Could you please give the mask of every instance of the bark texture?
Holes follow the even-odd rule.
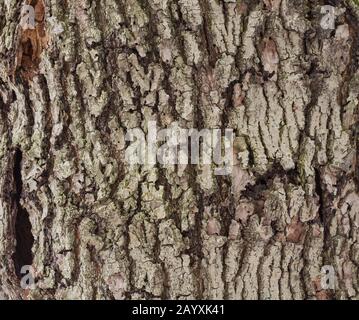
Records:
[[[0,0],[0,297],[7,299],[359,299],[359,204],[358,181],[359,23],[359,6],[355,1],[281,0],[35,0]],[[151,119],[163,128],[176,121],[183,128],[234,128],[236,135],[234,153],[236,160],[232,176],[215,176],[209,165],[167,166],[128,166],[125,162],[125,133],[136,126],[145,130]],[[20,26],[20,13],[24,3],[35,7],[36,28],[27,30]],[[37,283],[34,291],[20,288],[22,265],[33,265]],[[337,287],[333,290],[323,290],[320,279],[322,265],[334,266]],[[321,7],[328,4],[335,6],[338,13],[334,30],[323,29]]]

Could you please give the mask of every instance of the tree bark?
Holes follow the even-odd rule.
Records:
[[[358,185],[359,11],[357,1],[281,0],[75,0],[0,0],[0,298],[10,299],[359,299],[359,202]],[[146,133],[148,121],[155,121],[163,129],[176,121],[181,128],[233,128],[235,132],[234,151],[235,161],[231,176],[216,176],[210,165],[130,166],[125,162],[126,134],[131,128],[140,128]],[[31,5],[35,10],[35,30],[20,24],[22,5]],[[334,29],[323,28],[321,7],[329,4],[336,9]],[[32,265],[35,279],[35,288],[21,288],[23,265]],[[323,266],[331,266],[335,272],[335,288],[322,288]]]

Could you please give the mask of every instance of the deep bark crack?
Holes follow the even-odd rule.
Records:
[[[21,203],[22,189],[23,187],[21,171],[22,153],[20,149],[16,149],[14,156],[13,174],[15,191],[13,195],[15,204],[16,215],[15,222],[15,230],[16,244],[15,251],[13,255],[14,266],[16,275],[21,279],[21,268],[25,265],[32,265],[33,259],[32,251],[32,247],[34,242],[34,238],[32,232],[32,228],[31,223],[29,219],[29,215],[26,209],[22,207]]]

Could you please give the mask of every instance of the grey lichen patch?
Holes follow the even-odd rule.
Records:
[[[98,63],[98,54],[99,54],[96,50],[92,50],[85,61],[81,63],[77,66],[76,72],[86,91],[84,92],[86,99],[86,103],[88,104],[90,113],[95,116],[99,116],[107,102],[108,96],[106,92],[100,89],[104,80],[101,71],[101,67]]]

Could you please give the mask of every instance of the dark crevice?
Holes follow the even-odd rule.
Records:
[[[323,227],[323,251],[322,256],[324,265],[334,265],[334,255],[333,242],[330,230],[331,222],[336,213],[336,209],[331,209],[333,206],[333,200],[328,192],[325,187],[320,169],[315,168],[315,175],[316,193],[319,198],[319,206],[318,211],[319,219]],[[335,299],[334,292],[329,292],[329,299]]]
[[[15,251],[13,255],[13,259],[16,275],[21,279],[21,270],[22,266],[27,265],[32,265],[33,259],[32,252],[32,248],[34,240],[31,229],[32,229],[30,221],[28,212],[22,207],[20,202],[22,193],[22,178],[21,173],[22,153],[20,149],[16,149],[14,156],[13,176],[14,180],[14,185],[15,189],[13,195],[16,216],[15,221],[15,230],[16,244]]]
[[[260,174],[254,173],[254,175],[256,178],[255,184],[248,184],[245,189],[241,192],[241,196],[242,196],[248,199],[258,200],[262,198],[265,191],[271,189],[272,186],[275,179],[278,178],[287,184],[299,185],[299,174],[297,168],[286,170],[278,163],[274,163],[271,168],[264,174],[258,175]]]
[[[319,207],[318,211],[319,213],[319,218],[322,224],[325,225],[324,205],[324,197],[321,182],[321,178],[319,170],[315,168],[315,180],[316,194],[318,195],[319,199]]]

